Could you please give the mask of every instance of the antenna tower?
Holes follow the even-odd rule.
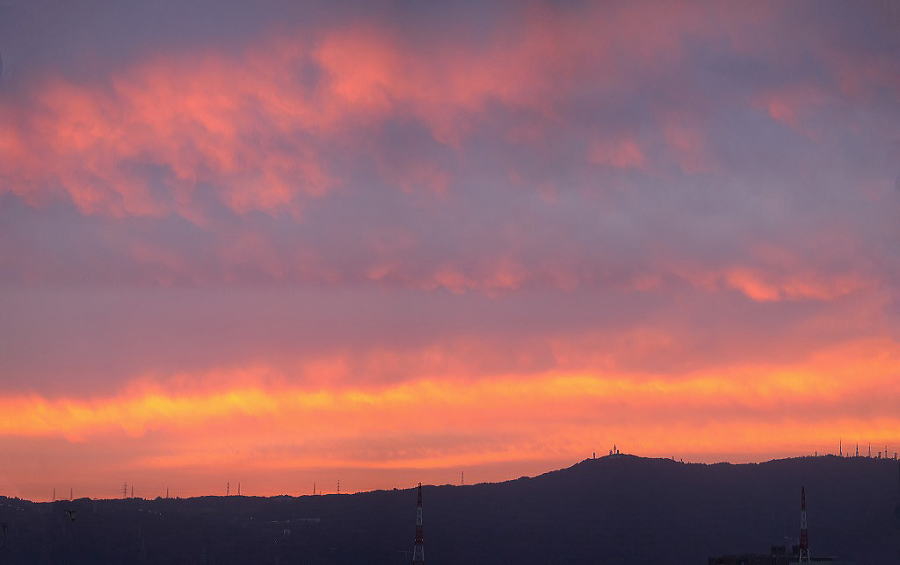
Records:
[[[810,563],[810,557],[808,543],[808,534],[807,519],[806,504],[805,487],[801,487],[801,508],[800,531],[799,549],[798,564],[806,563]]]
[[[900,465],[898,465],[898,481],[897,502],[895,508],[895,516],[898,521],[900,521]]]
[[[415,542],[412,561],[413,565],[424,565],[424,550],[423,527],[423,514],[422,491],[422,486],[419,482],[417,493],[416,531],[415,536]]]

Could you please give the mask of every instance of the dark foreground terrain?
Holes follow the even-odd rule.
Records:
[[[900,508],[898,504],[898,461],[876,459],[823,457],[781,460],[758,464],[689,464],[619,455],[584,461],[564,470],[502,483],[465,486],[425,486],[424,491],[425,556],[430,565],[463,564],[705,564],[708,556],[726,553],[767,552],[770,545],[789,543],[798,536],[800,486],[806,485],[811,551],[815,555],[837,555],[860,564],[900,564]],[[146,564],[396,564],[409,562],[414,533],[415,493],[414,489],[345,495],[261,498],[232,496],[185,499],[80,500],[41,504],[0,497],[0,522],[7,524],[5,539],[0,537],[0,564]],[[76,510],[72,522],[66,510]]]

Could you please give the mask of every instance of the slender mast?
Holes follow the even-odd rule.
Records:
[[[413,552],[413,565],[424,565],[424,550],[423,527],[423,513],[422,490],[422,486],[420,482],[418,486],[417,497],[416,528],[414,551]]]
[[[805,487],[801,487],[801,510],[800,529],[799,552],[799,556],[798,563],[810,563],[810,558],[808,542],[808,536],[807,517],[806,504]]]

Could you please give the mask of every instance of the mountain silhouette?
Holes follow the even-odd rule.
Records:
[[[586,461],[532,478],[462,486],[424,486],[424,554],[429,565],[466,564],[705,564],[715,554],[768,553],[770,546],[796,543],[799,532],[800,487],[806,488],[811,555],[836,556],[860,564],[900,563],[900,498],[897,461],[872,458],[805,457],[750,464],[685,464],[670,460],[614,455]],[[416,491],[412,488],[347,495],[255,497],[238,496],[183,499],[81,500],[39,503],[0,497],[0,521],[7,526],[0,555],[0,563],[27,564],[47,563],[286,564],[409,564],[415,531]]]

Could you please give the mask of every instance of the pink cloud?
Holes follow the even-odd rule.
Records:
[[[223,203],[238,213],[302,208],[302,200],[320,198],[340,185],[340,173],[330,166],[323,146],[336,138],[347,144],[355,130],[407,112],[425,124],[437,141],[457,147],[491,104],[521,109],[539,117],[529,138],[558,122],[561,102],[587,77],[602,75],[603,89],[628,88],[631,71],[609,55],[613,45],[634,42],[627,29],[647,24],[642,10],[591,10],[583,14],[535,8],[479,46],[460,46],[447,37],[437,37],[423,49],[396,32],[369,26],[326,30],[316,43],[283,35],[267,37],[235,54],[202,49],[190,54],[162,54],[138,60],[99,83],[79,82],[52,76],[30,85],[31,100],[3,102],[2,114],[16,114],[15,126],[0,139],[5,152],[20,158],[3,161],[0,171],[16,193],[33,201],[39,193],[61,189],[85,213],[155,216],[175,212],[198,218],[196,192],[201,184],[214,186]],[[679,17],[639,43],[631,53],[631,64],[653,68],[661,52],[678,59],[681,37],[700,24],[692,10],[674,10]],[[685,126],[668,126],[666,136],[685,168],[695,172],[708,168],[700,131]],[[644,153],[634,140],[600,141],[592,151],[593,160],[616,167],[638,167],[644,162]],[[422,184],[439,193],[447,189],[446,173],[425,164],[397,173],[400,185]],[[313,63],[322,70],[316,84],[305,82],[297,71]]]
[[[632,139],[625,139],[617,142],[607,141],[601,141],[594,144],[591,148],[589,154],[590,161],[594,163],[623,169],[632,168],[641,168],[645,163],[645,155],[636,141]]]

